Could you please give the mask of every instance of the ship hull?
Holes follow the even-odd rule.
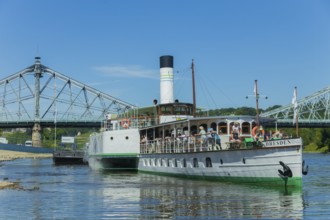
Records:
[[[245,149],[218,151],[195,152],[187,153],[150,154],[141,154],[139,164],[139,171],[149,173],[199,179],[245,183],[257,183],[262,185],[285,186],[293,186],[302,187],[302,146],[289,146],[287,147],[266,147],[254,149]],[[286,171],[289,167],[290,172]]]
[[[105,131],[91,136],[89,144],[86,155],[88,162],[89,166],[93,169],[121,170],[136,170],[136,172],[138,168],[139,150],[139,134],[138,129],[125,129],[121,130],[115,130]]]
[[[127,155],[103,155],[102,154],[98,155],[90,156],[88,163],[89,163],[91,168],[94,169],[117,170],[128,170],[137,171],[138,167],[138,158],[139,158],[137,154]]]

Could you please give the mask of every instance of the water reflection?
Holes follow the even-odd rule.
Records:
[[[140,202],[143,212],[153,217],[158,216],[162,218],[172,218],[180,216],[200,217],[229,218],[302,218],[303,214],[302,192],[282,189],[268,189],[242,185],[217,183],[213,182],[197,181],[144,174],[140,174],[141,182],[147,183],[140,188],[141,200]]]
[[[97,196],[102,198],[102,207],[111,207],[114,211],[103,213],[104,216],[111,217],[119,216],[124,217],[137,217],[140,219],[153,218],[167,219],[184,218],[188,217],[193,218],[212,218],[216,219],[225,218],[250,218],[254,219],[258,218],[295,219],[299,219],[303,218],[303,199],[301,190],[270,188],[224,183],[193,180],[137,173],[122,173],[102,172],[103,181],[108,187],[103,186]]]
[[[207,218],[216,219],[230,218],[234,219],[243,218],[257,219],[276,218],[302,219],[304,213],[302,192],[282,189],[269,189],[243,185],[185,179],[137,173],[123,172],[99,172],[91,170],[86,166],[53,166],[50,160],[22,160],[9,162],[1,167],[0,175],[5,176],[12,180],[16,180],[20,182],[24,189],[32,189],[37,186],[37,190],[0,190],[0,212],[4,219],[28,218],[33,219],[155,219],[171,219],[184,218],[203,219]]]

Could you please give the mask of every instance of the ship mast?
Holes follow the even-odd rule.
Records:
[[[191,67],[192,71],[192,83],[193,99],[193,117],[196,117],[196,104],[195,89],[195,84],[194,69],[194,59],[192,59],[192,63]]]
[[[258,127],[260,125],[259,114],[259,109],[258,105],[259,106],[258,102],[259,98],[258,89],[257,80],[255,80],[255,85],[254,90],[256,101],[256,123]]]
[[[299,136],[298,129],[298,110],[297,95],[297,87],[294,87],[294,93],[292,101],[294,114],[294,120],[293,118],[294,122],[292,122],[296,124],[296,136],[299,137],[298,134]]]

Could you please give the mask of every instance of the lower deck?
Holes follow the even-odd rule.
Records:
[[[249,183],[251,182],[265,184],[301,186],[302,182],[302,147],[298,145],[286,147],[270,147],[243,149],[219,150],[191,152],[163,153],[149,153],[140,155],[139,166],[139,171],[164,175],[178,176],[201,179],[240,182]],[[286,169],[290,169],[291,174],[287,174]]]

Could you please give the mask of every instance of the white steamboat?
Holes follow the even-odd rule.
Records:
[[[140,172],[211,180],[230,181],[242,183],[255,183],[269,185],[281,185],[302,187],[302,175],[308,173],[302,158],[303,143],[301,138],[278,137],[274,138],[265,135],[262,126],[274,126],[274,119],[260,118],[257,110],[257,116],[228,116],[206,117],[196,116],[195,97],[193,104],[179,102],[173,98],[173,56],[161,56],[160,61],[160,74],[161,82],[160,105],[155,101],[153,106],[137,110],[139,115],[132,117],[118,118],[113,122],[111,128],[91,137],[88,154],[91,162],[97,162],[99,168],[128,168],[136,169]]]

